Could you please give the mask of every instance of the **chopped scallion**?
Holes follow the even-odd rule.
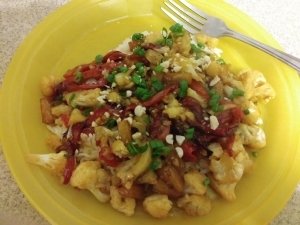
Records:
[[[164,87],[163,83],[159,80],[157,79],[159,78],[153,77],[151,80],[152,86],[156,92],[157,92],[161,91]]]
[[[134,48],[133,53],[136,55],[141,56],[145,56],[145,50],[140,46],[136,46],[138,47]]]
[[[75,75],[74,79],[76,83],[79,83],[83,81],[84,77],[82,72],[78,71],[75,73]]]
[[[151,163],[149,167],[151,171],[152,170],[156,170],[160,168],[162,164],[161,159],[159,158],[154,158]]]
[[[203,182],[203,185],[206,187],[208,187],[210,183],[210,179],[207,177],[206,177]]]
[[[142,145],[144,146],[139,146],[139,145],[133,142],[129,142],[126,147],[127,147],[128,151],[129,151],[130,155],[135,155],[140,154],[144,152],[148,149],[148,144]]]
[[[210,98],[208,103],[213,112],[218,112],[222,110],[222,106],[220,104],[221,96],[214,90],[210,90],[209,92]]]
[[[152,95],[150,90],[146,88],[141,87],[137,87],[134,93],[137,98],[141,100],[145,100],[149,99]]]
[[[144,39],[144,34],[140,33],[134,33],[132,36],[132,40],[135,41],[140,41]]]
[[[183,25],[182,25],[178,23],[175,24],[170,27],[170,31],[172,32],[175,37],[183,36],[185,32],[185,29],[184,31]]]
[[[188,139],[193,139],[194,137],[195,128],[190,128],[186,130],[185,137]]]
[[[187,95],[188,83],[186,80],[181,80],[179,83],[179,91],[178,96],[181,98],[183,98]]]
[[[103,57],[103,56],[99,54],[100,55],[96,55],[95,60],[96,63],[98,64],[102,63]]]
[[[154,70],[156,73],[160,73],[163,72],[164,68],[163,66],[159,64],[160,65],[157,65],[154,69]]]
[[[105,126],[110,129],[111,129],[117,126],[117,121],[115,119],[111,118],[110,118],[106,121]]]
[[[232,90],[231,95],[228,97],[231,99],[235,99],[233,98],[244,96],[244,91],[234,87]]]

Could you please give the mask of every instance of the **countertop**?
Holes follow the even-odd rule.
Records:
[[[66,0],[0,0],[0,85],[6,70],[15,50],[32,28],[48,14],[67,2]],[[259,1],[255,0],[226,0],[230,3],[248,14],[264,27],[267,31],[273,35],[283,47],[287,53],[293,54],[295,56],[300,57],[300,0],[272,0],[274,1],[263,0]],[[11,175],[4,157],[0,146],[0,225],[18,224],[45,225],[49,224],[28,202],[19,189]],[[300,224],[300,184],[299,184],[290,200],[282,211],[271,223],[271,225],[293,225]]]

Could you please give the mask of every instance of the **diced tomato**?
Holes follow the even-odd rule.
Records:
[[[174,84],[172,85],[170,85],[163,90],[159,92],[153,96],[148,100],[142,103],[144,105],[142,106],[148,107],[153,106],[160,103],[163,99],[165,97],[172,92],[176,90],[178,86]]]
[[[205,88],[202,83],[198,81],[192,80],[192,81],[189,86],[190,86],[190,88],[197,92],[197,93],[207,101],[208,101],[209,97],[209,93],[208,92]]]
[[[64,177],[63,184],[68,184],[72,175],[72,174],[76,167],[76,157],[74,156],[72,156],[68,158],[66,163],[64,171],[63,176]]]
[[[183,160],[186,161],[193,162],[197,162],[198,158],[197,160],[197,147],[192,141],[186,140],[185,140],[181,146],[183,150],[184,154],[183,155]]]
[[[124,59],[125,59],[126,56],[127,55],[119,51],[112,51],[110,52],[109,52],[104,56],[102,61],[105,63],[109,60],[112,61],[116,62],[121,61]]]
[[[102,146],[100,151],[99,153],[99,157],[100,161],[104,163],[106,165],[112,167],[117,167],[121,162],[120,158],[113,154],[111,150],[108,146]]]

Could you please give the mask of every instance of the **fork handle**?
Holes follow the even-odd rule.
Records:
[[[295,69],[300,73],[300,59],[291,55],[276,49],[270,46],[264,44],[254,39],[237,32],[230,29],[229,29],[223,34],[226,36],[232,37],[239,40],[251,45],[271,55],[287,64]]]

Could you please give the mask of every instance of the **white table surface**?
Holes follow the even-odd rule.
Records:
[[[1,85],[4,74],[13,54],[17,47],[34,26],[48,14],[67,2],[66,0],[0,0],[0,83]],[[265,0],[226,0],[230,3],[245,12],[253,18],[259,23],[270,33],[274,36],[287,52],[300,57],[300,0],[275,0],[271,1]],[[20,224],[27,225],[49,225],[49,223],[30,205],[17,186],[11,175],[3,155],[1,147],[0,148],[0,225]],[[293,195],[283,210],[271,223],[271,225],[293,225],[300,224],[300,185],[298,185]]]

